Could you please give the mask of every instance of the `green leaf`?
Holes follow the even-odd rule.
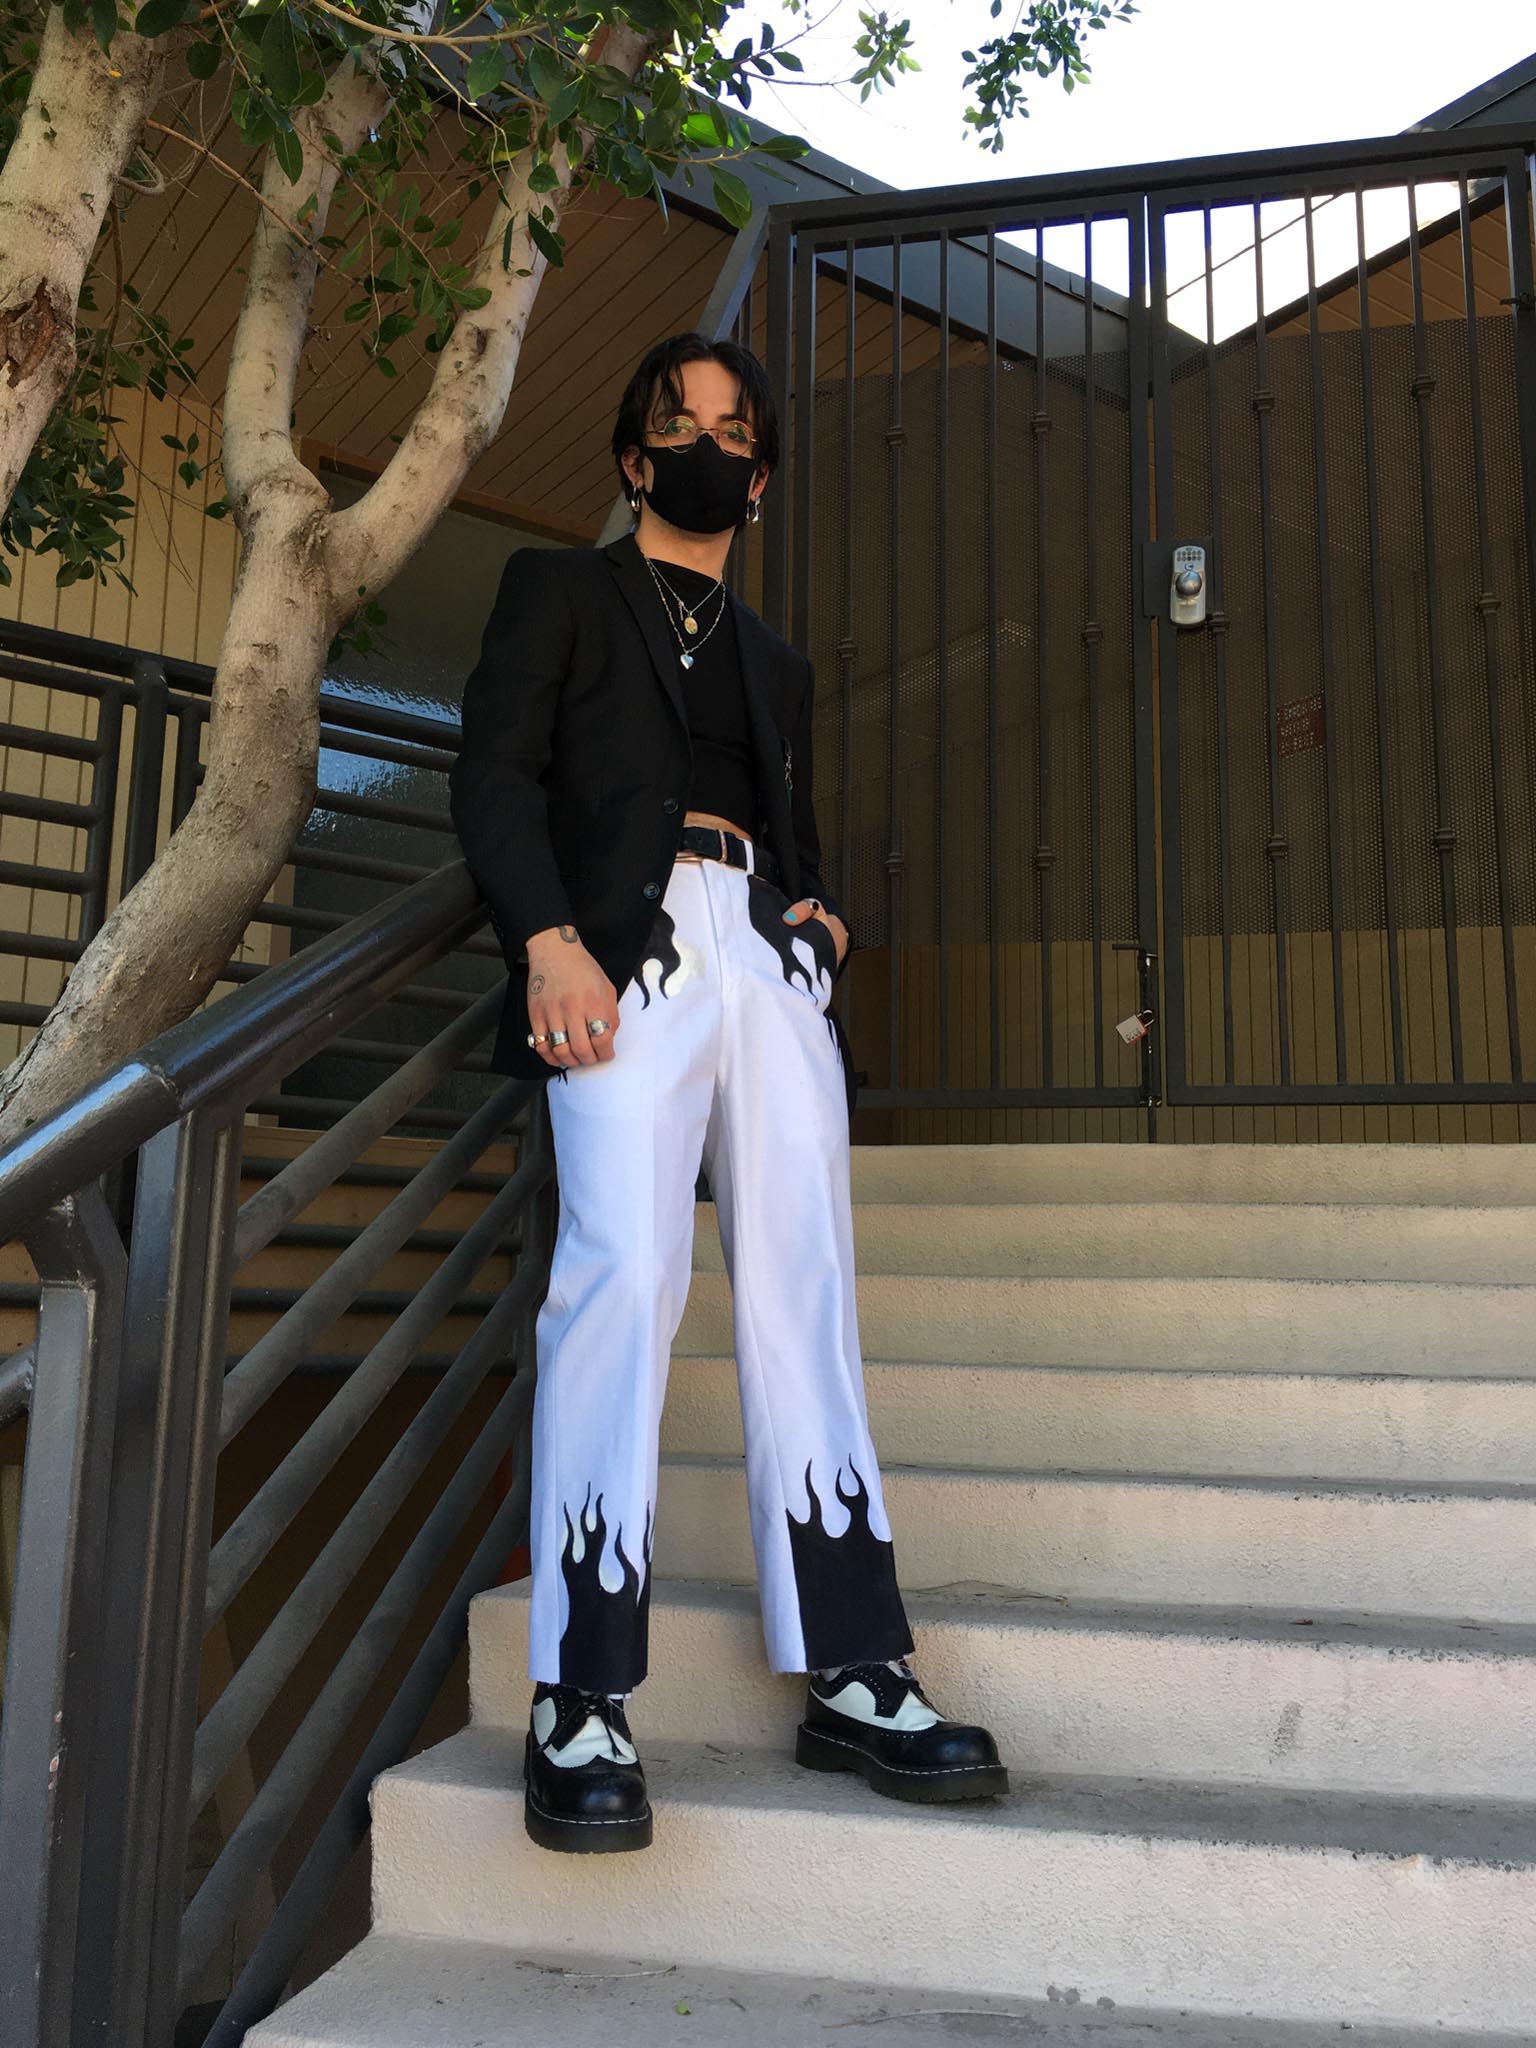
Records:
[[[486,97],[501,86],[505,71],[505,46],[499,43],[490,43],[477,50],[469,65],[466,78],[466,94],[471,101],[478,101]]]
[[[95,39],[105,55],[110,53],[110,46],[118,28],[116,0],[91,0],[91,17]]]
[[[562,241],[554,235],[530,213],[527,218],[530,236],[536,246],[554,267],[563,267],[564,258]]]
[[[725,146],[728,141],[728,132],[718,115],[711,109],[688,114],[682,125],[682,136],[685,141],[704,147]]]
[[[716,207],[731,226],[739,230],[745,227],[751,219],[753,208],[752,193],[742,179],[732,172],[717,168],[713,174],[713,188]]]
[[[286,105],[297,95],[300,84],[299,54],[292,19],[284,7],[273,14],[262,37],[261,50],[262,70],[276,97]]]
[[[145,0],[145,4],[139,8],[134,21],[135,32],[142,37],[153,38],[163,34],[180,25],[189,10],[190,0]]]
[[[547,102],[553,99],[566,81],[566,71],[556,54],[544,43],[534,43],[529,60],[529,76],[537,96]]]
[[[303,170],[303,149],[299,137],[291,128],[276,131],[272,139],[272,148],[277,161],[292,185],[298,182]]]

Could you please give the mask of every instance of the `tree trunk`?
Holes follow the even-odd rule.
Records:
[[[384,473],[357,504],[340,511],[294,453],[289,422],[317,269],[309,238],[324,232],[334,182],[318,139],[331,130],[347,145],[379,120],[384,89],[375,70],[347,63],[338,69],[326,97],[294,121],[306,149],[305,173],[292,185],[270,159],[226,387],[223,462],[228,493],[244,541],[240,573],[213,691],[208,772],[196,802],[159,857],[92,940],[35,1039],[0,1078],[0,1146],[4,1146],[157,1034],[193,1012],[220,975],[312,807],[318,756],[318,696],[325,652],[333,633],[357,608],[360,583],[375,593],[394,576],[429,533],[503,419],[545,261],[522,227],[503,263],[503,220],[491,222],[474,274],[492,293],[487,305],[462,316],[440,357],[432,386]],[[603,60],[635,76],[650,46],[637,30],[600,29]],[[509,165],[501,189],[514,212],[528,204],[527,163]],[[557,160],[558,188],[544,197],[564,211],[573,165]],[[298,210],[316,193],[301,232]]]
[[[68,383],[76,362],[76,316],[81,286],[118,178],[140,138],[145,118],[157,96],[169,48],[178,36],[148,40],[127,33],[114,38],[110,63],[88,32],[70,34],[58,5],[49,5],[31,90],[0,177],[0,512],[9,506],[24,465]]]
[[[336,620],[324,552],[329,496],[317,480],[305,473],[263,483],[244,514],[245,547],[213,691],[204,782],[191,808],[143,878],[118,904],[75,965],[60,999],[0,1082],[0,1145],[7,1145],[115,1063],[193,1011],[220,977],[312,809],[318,760],[319,708],[316,683]]]

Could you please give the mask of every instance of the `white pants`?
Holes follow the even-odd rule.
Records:
[[[733,1295],[734,1346],[744,1430],[747,1488],[767,1658],[777,1672],[902,1656],[913,1646],[895,1575],[891,1535],[867,1419],[856,1317],[848,1116],[840,1049],[828,1013],[836,954],[830,929],[816,921],[799,931],[781,919],[790,899],[764,876],[711,859],[677,858],[637,972],[622,994],[612,1060],[562,1070],[547,1081],[561,1209],[547,1295],[536,1320],[529,1677],[610,1692],[628,1691],[644,1679],[661,1416],[669,1359],[692,1279],[697,1170],[707,1170]]]

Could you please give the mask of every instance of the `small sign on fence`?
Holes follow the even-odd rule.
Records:
[[[1321,692],[1312,694],[1277,706],[1278,754],[1282,757],[1321,747],[1324,739],[1324,700]]]

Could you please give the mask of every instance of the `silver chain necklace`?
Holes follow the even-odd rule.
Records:
[[[723,579],[717,578],[712,590],[705,593],[705,602],[715,589],[720,592],[720,603],[714,619],[701,635],[696,611],[703,607],[690,606],[666,583],[650,557],[645,555],[646,562],[663,597],[663,606],[679,646],[679,659],[684,670],[692,667],[698,650],[715,630],[724,614],[727,600]],[[665,601],[668,597],[677,608],[687,633],[699,636],[691,649],[678,632],[671,608]]]

